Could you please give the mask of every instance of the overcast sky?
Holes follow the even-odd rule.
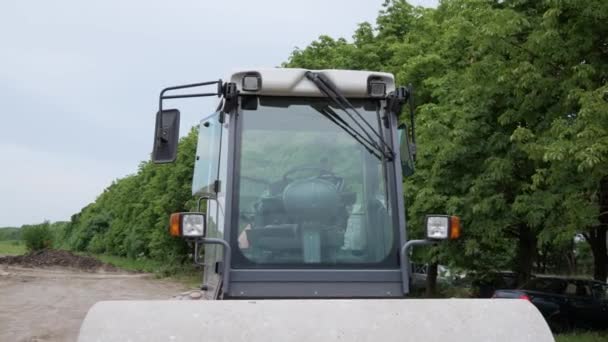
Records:
[[[308,0],[158,1],[154,0],[54,1],[2,0],[0,6],[0,98],[2,108],[0,142],[0,226],[13,226],[50,220],[65,220],[89,203],[114,180],[136,171],[139,161],[149,158],[153,137],[154,116],[159,90],[165,86],[224,78],[233,68],[255,66],[274,67],[285,61],[295,47],[303,47],[322,34],[349,39],[359,22],[374,22],[384,0]],[[199,99],[182,108],[182,135],[204,115],[215,109],[212,102]],[[438,0],[418,0],[411,3],[433,6]]]

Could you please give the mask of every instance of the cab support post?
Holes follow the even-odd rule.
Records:
[[[410,291],[410,286],[411,264],[409,258],[409,251],[412,247],[417,246],[432,245],[437,243],[439,241],[424,239],[422,240],[411,240],[406,242],[402,247],[400,251],[401,259],[401,269],[402,277],[403,293],[407,295]]]
[[[229,281],[230,265],[232,252],[231,247],[228,242],[223,239],[219,238],[202,238],[195,242],[195,249],[194,260],[195,264],[202,265],[198,260],[198,244],[204,245],[207,244],[212,244],[221,245],[224,251],[224,255],[222,265],[222,289],[223,293],[227,293],[229,289]]]

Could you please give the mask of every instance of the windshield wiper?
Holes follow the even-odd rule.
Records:
[[[350,129],[349,134],[366,147],[369,151],[380,159],[385,159],[392,161],[394,157],[394,153],[388,144],[384,140],[381,134],[372,127],[369,123],[350,102],[346,99],[335,85],[331,81],[321,74],[309,71],[304,75],[316,85],[319,90],[344,112],[355,122],[360,129],[368,138],[363,137],[360,133],[349,125],[338,115],[329,108],[324,109],[332,111],[328,117],[331,116],[340,121],[345,127],[338,125],[343,128],[346,127]],[[376,136],[380,140],[381,146],[378,145],[375,140],[357,119],[352,115],[350,111],[354,112]],[[372,147],[375,151],[365,144],[361,141],[364,141]],[[338,123],[332,119],[336,124]]]
[[[313,105],[312,107],[331,121],[343,130],[357,141],[369,152],[375,156],[379,159],[383,159],[383,156],[374,149],[377,148],[373,142],[368,140],[353,128],[330,108],[328,107],[318,107]]]

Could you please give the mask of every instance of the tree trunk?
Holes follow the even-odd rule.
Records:
[[[534,234],[527,225],[521,224],[518,228],[518,245],[516,267],[516,271],[518,274],[518,284],[522,285],[529,280],[532,273],[534,258],[536,255],[536,248],[537,240]]]
[[[426,293],[426,297],[435,297],[437,292],[436,290],[438,271],[438,265],[436,262],[428,265],[427,272]]]
[[[594,270],[594,279],[604,282],[606,282],[608,277],[608,259],[606,241],[607,233],[607,229],[604,227],[594,227],[591,231],[587,236],[588,237],[587,241],[589,242],[593,256]]]
[[[565,257],[567,264],[568,270],[568,274],[577,274],[577,261],[576,256],[574,252],[575,247],[574,244],[574,238],[571,245],[571,247],[566,254]]]
[[[549,253],[549,248],[545,247],[543,247],[541,253],[540,251],[537,255],[537,272],[545,274],[547,270],[548,257]]]
[[[559,273],[557,274],[565,273],[569,275],[577,274],[577,263],[575,250],[576,248],[575,241],[573,238],[569,243],[567,248],[558,248],[554,247],[554,253],[557,253],[563,256],[556,259],[556,265],[555,265],[552,273]]]
[[[592,228],[590,232],[586,236],[591,248],[594,260],[594,279],[605,282],[608,277],[608,253],[607,249],[608,213],[608,177],[603,177],[600,182],[598,195],[599,217],[598,216],[599,225]]]

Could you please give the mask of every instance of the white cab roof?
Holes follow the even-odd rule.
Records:
[[[238,89],[241,94],[252,94],[268,96],[292,96],[325,97],[312,82],[305,77],[306,71],[311,71],[323,74],[337,86],[344,96],[354,98],[362,98],[369,97],[368,92],[368,82],[370,79],[379,80],[386,84],[386,92],[387,94],[395,89],[394,80],[394,76],[390,73],[366,71],[346,70],[337,70],[333,69],[325,70],[313,70],[290,68],[264,68],[256,69],[244,69],[233,73],[229,79],[237,85]],[[243,80],[243,76],[252,74],[258,74],[261,78],[261,89],[254,92],[242,90]]]

